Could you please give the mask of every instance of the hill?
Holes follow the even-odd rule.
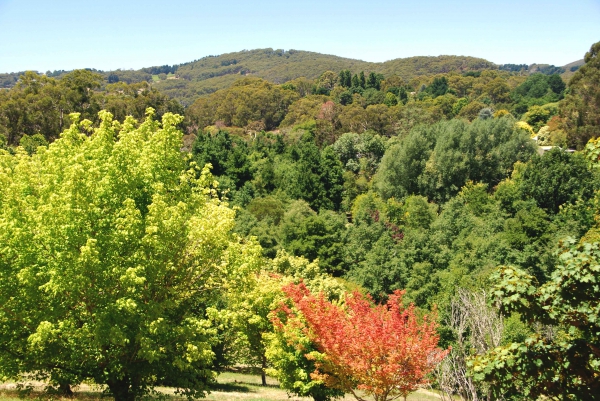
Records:
[[[361,71],[380,73],[386,76],[397,75],[406,81],[418,76],[455,72],[460,73],[490,69],[505,69],[511,71],[521,71],[527,73],[538,72],[547,73],[562,72],[566,81],[581,62],[575,62],[563,67],[540,65],[507,65],[499,66],[487,60],[473,57],[444,55],[434,57],[430,56],[421,56],[395,59],[380,63],[375,63],[306,51],[273,49],[267,48],[228,53],[216,56],[210,56],[178,65],[169,65],[149,67],[136,70],[95,71],[104,75],[108,84],[119,81],[130,83],[146,81],[151,83],[162,92],[188,106],[197,98],[227,87],[240,78],[246,76],[260,77],[274,83],[282,83],[300,77],[314,79],[327,70],[337,73],[345,68],[355,74]],[[13,86],[21,73],[0,74],[0,87],[8,88]],[[50,76],[59,77],[69,72],[61,70],[45,73]]]
[[[375,63],[306,51],[288,50],[274,50],[269,48],[238,52],[206,57],[196,61],[179,65],[176,71],[177,79],[165,79],[156,83],[160,90],[188,105],[197,97],[211,93],[229,86],[240,77],[250,75],[262,78],[274,83],[282,83],[300,77],[315,79],[323,72],[328,70],[336,72],[347,69],[356,74],[361,71],[381,73],[387,76],[395,74],[407,81],[416,76],[452,72],[462,72],[471,70],[496,69],[496,65],[483,59],[458,56],[418,57],[391,60],[383,63]]]
[[[580,67],[585,64],[584,58],[576,61],[563,66],[564,71],[561,75],[561,76],[565,82],[568,82],[574,74],[579,68]]]

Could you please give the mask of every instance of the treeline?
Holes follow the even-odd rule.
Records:
[[[237,215],[236,231],[245,236],[256,236],[267,256],[273,257],[281,250],[315,261],[330,274],[344,277],[368,290],[379,299],[394,290],[407,288],[409,298],[424,307],[451,298],[455,286],[446,286],[448,278],[477,289],[489,269],[501,264],[511,264],[533,271],[542,283],[553,269],[552,254],[558,240],[567,234],[579,237],[590,228],[591,216],[585,212],[599,183],[582,157],[556,149],[540,157],[526,130],[518,127],[511,115],[497,118],[479,118],[471,123],[455,120],[415,128],[403,139],[389,139],[371,132],[344,134],[332,145],[319,149],[309,128],[286,138],[275,134],[259,134],[248,142],[221,131],[200,136],[191,148],[194,159],[200,165],[211,163],[222,192],[232,204],[241,208]],[[561,210],[561,205],[577,202],[577,206]]]
[[[70,125],[69,114],[76,112],[83,118],[95,123],[99,122],[98,111],[107,110],[121,120],[129,115],[139,118],[143,118],[146,108],[152,106],[160,117],[167,112],[183,112],[183,108],[177,102],[162,94],[146,82],[131,84],[121,82],[105,85],[101,74],[85,70],[77,70],[63,75],[60,79],[52,78],[30,72],[25,73],[14,88],[0,92],[0,137],[4,146],[15,146],[35,136],[37,141],[50,142],[58,138],[59,134]]]
[[[419,77],[407,82],[397,76],[386,76],[372,72],[341,70],[338,74],[328,70],[315,80],[299,78],[277,86],[259,78],[243,78],[228,88],[199,99],[186,110],[186,121],[191,133],[209,126],[227,127],[229,131],[240,135],[259,130],[293,129],[312,124],[318,144],[332,144],[341,133],[374,131],[383,136],[405,136],[415,125],[453,119],[457,117],[472,121],[482,113],[512,114],[530,125],[533,135],[540,133],[544,145],[583,146],[575,137],[567,138],[565,113],[559,114],[558,102],[565,97],[566,85],[558,75],[533,74],[525,77],[501,71],[485,71],[476,73],[450,74]]]

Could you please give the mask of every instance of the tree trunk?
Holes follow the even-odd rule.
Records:
[[[135,401],[136,395],[131,387],[129,377],[124,377],[123,379],[117,380],[108,380],[107,384],[115,400],[116,401]]]
[[[261,370],[261,374],[262,386],[267,386],[266,377],[267,360],[265,355],[263,354],[261,360],[262,358]]]
[[[60,395],[65,397],[72,398],[74,394],[70,386],[70,383],[66,382],[61,382],[58,387],[58,391]]]

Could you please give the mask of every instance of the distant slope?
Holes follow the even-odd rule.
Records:
[[[150,82],[158,89],[181,102],[184,106],[188,106],[197,98],[227,87],[240,78],[246,76],[256,76],[274,83],[282,83],[300,77],[314,79],[327,70],[338,72],[344,69],[350,70],[353,74],[361,71],[381,73],[385,76],[397,75],[408,81],[417,76],[456,72],[477,71],[504,68],[484,59],[472,57],[443,55],[435,57],[423,56],[396,59],[380,63],[375,63],[306,51],[290,50],[289,51],[268,49],[247,50],[215,56],[208,56],[198,60],[178,65],[143,68],[139,70],[96,71],[106,76],[108,82],[124,81],[130,83],[145,81]],[[567,81],[572,74],[571,67],[575,68],[583,63],[579,61],[563,67],[532,65],[531,71],[527,71],[528,66],[523,65],[526,73],[560,70],[565,71],[562,76]],[[9,74],[0,74],[0,87],[11,87],[16,82],[19,72]],[[67,72],[61,70],[50,74],[58,77]]]
[[[415,57],[391,60],[383,63],[374,63],[311,52],[291,50],[287,51],[270,49],[259,49],[206,57],[196,61],[180,65],[175,73],[179,79],[168,79],[156,83],[156,87],[187,105],[195,98],[229,86],[238,78],[249,75],[260,77],[275,83],[282,83],[300,77],[315,79],[323,72],[328,70],[336,72],[347,69],[354,73],[362,71],[381,73],[386,76],[397,74],[407,81],[416,76],[452,72],[463,72],[472,70],[497,69],[497,65],[479,58],[457,56]]]
[[[457,72],[476,71],[488,69],[498,69],[497,65],[484,59],[464,56],[458,56],[443,55],[435,57],[429,56],[430,57],[421,56],[395,59],[380,64],[376,71],[388,76],[389,75],[395,74],[407,81],[416,76],[438,74],[453,72]]]
[[[244,76],[256,76],[278,84],[300,77],[305,77],[311,79],[317,78],[323,72],[329,70],[337,72],[343,69],[348,69],[358,72],[362,70],[371,71],[375,69],[378,64],[312,52],[291,50],[287,51],[275,50],[268,48],[230,53],[217,56],[208,56],[196,61],[179,65],[175,75],[180,79],[167,79],[156,83],[156,87],[187,105],[191,103],[196,98],[230,86],[236,80]]]
[[[584,59],[581,59],[563,66],[564,71],[561,75],[564,81],[568,83],[571,78],[577,70],[580,67],[585,64],[585,63]]]

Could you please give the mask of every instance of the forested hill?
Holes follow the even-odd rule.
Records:
[[[344,70],[380,73],[386,76],[397,75],[407,82],[416,76],[430,75],[454,72],[463,73],[470,71],[495,70],[500,69],[527,74],[537,72],[548,74],[561,73],[566,81],[583,62],[582,60],[565,66],[512,64],[498,65],[484,59],[474,57],[445,55],[439,56],[420,56],[395,59],[380,63],[375,63],[306,51],[263,49],[247,50],[215,56],[209,56],[190,62],[177,65],[156,66],[133,70],[102,71],[93,69],[88,70],[100,73],[105,76],[105,83],[124,82],[130,84],[144,81],[153,83],[157,89],[187,106],[191,105],[196,98],[230,87],[233,82],[244,76],[253,76],[263,78],[273,83],[279,84],[301,77],[312,79],[319,77],[325,70],[337,72]],[[9,88],[15,85],[23,71],[16,73],[0,73],[0,88]],[[48,77],[60,77],[71,71],[60,70],[46,73]]]
[[[288,50],[289,51],[268,49],[247,50],[215,56],[209,56],[190,62],[178,65],[149,67],[138,70],[95,71],[104,74],[108,83],[123,81],[127,83],[133,83],[145,81],[154,83],[159,90],[178,100],[185,106],[190,105],[196,98],[228,87],[242,76],[256,76],[274,83],[282,83],[300,77],[312,79],[319,77],[324,71],[334,71],[347,70],[381,73],[387,76],[395,74],[407,81],[416,76],[453,72],[480,71],[486,69],[498,69],[497,65],[484,59],[464,56],[446,56],[428,57],[424,56],[396,59],[381,63],[375,63],[306,51]],[[0,74],[0,87],[13,87],[21,73]],[[49,76],[59,77],[69,72],[60,70],[45,73]]]
[[[486,69],[497,69],[496,65],[483,59],[458,56],[416,57],[392,60],[382,63],[374,63],[306,51],[261,49],[225,54],[213,57],[209,56],[196,61],[180,65],[175,72],[176,79],[166,79],[159,82],[158,88],[164,92],[186,104],[190,104],[192,99],[228,87],[242,75],[250,75],[260,77],[274,83],[282,83],[300,77],[315,79],[324,71],[339,71],[344,69],[380,73],[387,75],[398,75],[407,81],[416,76],[440,73],[474,71]]]

